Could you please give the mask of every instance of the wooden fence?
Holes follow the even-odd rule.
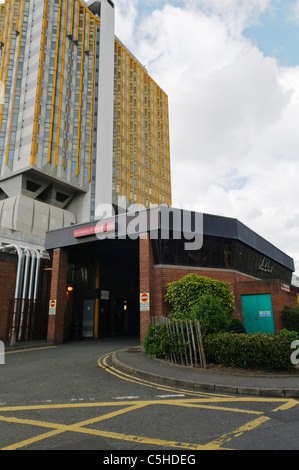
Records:
[[[177,339],[166,359],[176,364],[184,365],[194,367],[200,367],[206,369],[207,367],[203,344],[200,326],[200,322],[196,320],[170,320],[168,317],[154,316],[151,319],[151,326],[164,324],[169,337],[176,337]]]

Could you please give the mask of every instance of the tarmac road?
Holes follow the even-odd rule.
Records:
[[[31,349],[6,351],[5,364],[0,366],[0,450],[91,450],[104,451],[97,454],[98,463],[123,464],[132,468],[139,463],[133,460],[134,456],[140,460],[143,454],[137,451],[150,451],[154,456],[148,464],[160,466],[163,462],[155,457],[166,451],[181,458],[179,453],[198,455],[198,450],[219,450],[224,449],[247,450],[263,449],[274,450],[298,449],[299,421],[299,407],[296,398],[276,396],[258,396],[216,392],[210,393],[178,385],[158,383],[147,377],[139,377],[118,367],[113,360],[115,351],[127,351],[138,344],[138,340],[126,339],[85,341],[52,347],[45,345]],[[120,451],[133,461],[112,461],[121,458]],[[136,353],[133,360],[141,367]],[[185,464],[194,465],[191,460]]]

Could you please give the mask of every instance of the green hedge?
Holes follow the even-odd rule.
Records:
[[[291,355],[293,351],[291,347],[292,342],[298,339],[298,335],[294,332],[283,330],[280,332],[272,335],[263,333],[247,334],[238,334],[226,332],[207,335],[203,339],[205,355],[208,364],[215,364],[225,366],[232,366],[245,369],[256,368],[262,370],[291,370],[294,366],[291,362]],[[152,357],[163,359],[169,357],[171,352],[178,354],[178,353],[183,352],[184,344],[181,336],[177,333],[169,334],[164,324],[150,326],[143,344],[146,354]]]
[[[295,331],[299,333],[299,306],[295,307],[285,306],[282,312],[282,316],[281,317],[283,324],[284,328],[291,331]]]
[[[280,369],[289,370],[294,367],[291,361],[291,353],[292,355],[291,343],[298,338],[297,334],[286,330],[280,332],[272,335],[263,333],[245,334],[220,333],[204,337],[204,346],[207,362],[225,366],[233,366],[246,369],[251,368],[256,368],[266,370],[276,370]]]

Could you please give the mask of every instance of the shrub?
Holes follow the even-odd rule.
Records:
[[[143,345],[145,353],[152,357],[158,358],[162,359],[168,356],[170,356],[171,352],[178,354],[183,351],[184,344],[182,340],[181,335],[175,332],[170,332],[167,328],[165,324],[157,324],[149,327],[147,334],[144,340]]]
[[[221,302],[221,300],[211,295],[203,295],[193,307],[191,311],[191,314],[195,320],[196,319],[200,321],[201,330],[203,335],[210,334],[227,330],[229,326],[232,319],[231,314],[228,314],[225,310],[223,313],[223,308]]]
[[[227,283],[219,281],[195,274],[190,274],[177,281],[168,284],[165,299],[167,301],[171,304],[172,308],[171,314],[172,318],[182,319],[182,317],[192,319],[194,314],[192,311],[193,307],[200,301],[201,297],[206,295],[215,297],[219,300],[224,316],[232,315],[234,308],[234,298],[230,290],[230,285]]]
[[[299,306],[295,307],[285,306],[282,312],[282,316],[281,317],[283,324],[284,328],[288,330],[293,331],[299,332]]]
[[[263,333],[245,334],[220,333],[204,337],[204,346],[207,362],[225,366],[236,366],[242,368],[255,368],[269,370],[276,370],[280,369],[289,370],[293,368],[291,361],[291,343],[295,338],[294,333],[283,330],[284,331],[271,335]]]

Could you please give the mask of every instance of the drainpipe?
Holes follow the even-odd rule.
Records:
[[[35,264],[35,270],[32,269],[33,279],[33,284],[32,305],[31,325],[30,329],[30,337],[32,336],[34,325],[36,310],[36,303],[38,291],[39,277],[40,271],[41,255],[39,251],[38,250],[34,250],[35,252],[36,260],[34,264]]]
[[[35,249],[31,249],[31,263],[30,276],[28,292],[28,312],[32,312],[32,301],[34,289],[35,277],[35,269],[37,253]],[[28,340],[30,328],[32,323],[33,319],[28,317],[26,332],[26,338],[24,339]]]
[[[25,257],[26,255],[25,267],[23,285],[22,299],[21,304],[20,323],[18,335],[19,342],[22,338],[23,330],[24,316],[25,302],[27,297],[28,287],[29,273],[31,258],[30,250],[27,248],[25,248]]]
[[[15,250],[18,255],[18,263],[16,281],[15,287],[14,310],[13,316],[12,329],[10,341],[10,345],[13,346],[16,344],[16,320],[17,312],[18,300],[21,296],[21,288],[22,282],[24,254],[22,250],[19,246],[15,245],[8,245],[0,248],[1,251],[11,250]]]

